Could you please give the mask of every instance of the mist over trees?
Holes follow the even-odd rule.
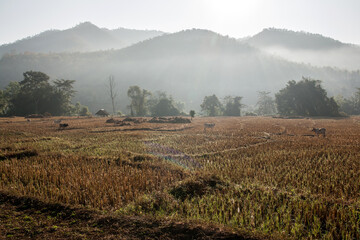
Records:
[[[245,106],[241,103],[242,97],[240,96],[231,96],[229,95],[224,97],[223,104],[221,102],[215,94],[214,94],[210,96],[205,96],[202,103],[200,107],[201,107],[202,112],[207,116],[241,116],[241,109]],[[195,114],[195,112],[192,113]]]
[[[223,115],[226,116],[241,116],[241,108],[245,105],[241,104],[242,97],[238,96],[233,97],[231,96],[226,96],[224,99],[224,106]]]
[[[16,115],[23,116],[34,114],[67,115],[74,114],[83,116],[87,116],[91,114],[87,106],[83,106],[78,102],[74,105],[71,104],[72,98],[75,93],[73,89],[74,80],[55,80],[52,85],[49,80],[49,76],[42,72],[28,71],[23,74],[24,78],[21,82],[10,82],[5,89],[0,91],[0,115]],[[359,114],[360,110],[360,87],[352,97],[348,99],[338,96],[336,102],[333,97],[329,98],[326,91],[322,88],[320,80],[316,80],[309,78],[304,78],[297,82],[293,80],[288,82],[285,88],[281,89],[275,96],[275,100],[270,96],[270,92],[264,91],[258,92],[258,99],[256,113],[259,115],[272,115],[276,113],[276,107],[279,115],[320,116],[340,116],[339,109],[348,114]],[[162,91],[158,91],[154,94],[147,90],[135,85],[128,88],[127,95],[130,100],[129,110],[131,116],[177,116],[183,114],[182,104],[174,100],[172,96]],[[200,107],[205,116],[241,116],[241,110],[244,106],[241,102],[243,97],[226,95],[223,99],[223,105],[215,94],[209,96],[205,96]],[[116,96],[115,91],[114,77],[109,78],[110,99],[114,102]],[[195,111],[191,109],[190,114],[191,118],[195,116]]]
[[[111,100],[112,105],[112,109],[114,116],[116,112],[115,105],[115,100],[117,96],[117,87],[116,83],[114,79],[114,76],[110,75],[108,80],[108,84],[107,86],[109,95]]]
[[[148,98],[152,94],[150,92],[144,89],[142,89],[138,86],[131,86],[128,90],[127,94],[131,101],[130,105],[128,106],[130,110],[130,115],[133,116],[144,116],[146,115],[148,110],[147,108],[147,104]]]
[[[142,89],[138,86],[130,86],[128,90],[128,96],[131,102],[128,107],[130,110],[130,115],[133,116],[177,116],[181,114],[182,107],[180,103],[175,101],[172,96],[168,96],[166,92],[158,91],[154,94],[147,90]]]
[[[168,108],[167,113],[172,111],[187,112],[192,109],[200,111],[203,98],[211,93],[221,97],[238,95],[242,96],[241,103],[253,107],[258,101],[257,92],[264,89],[270,92],[278,92],[291,79],[299,79],[303,76],[310,76],[315,79],[322,79],[323,86],[331,96],[342,95],[344,100],[343,108],[350,108],[353,90],[360,86],[360,71],[351,71],[330,67],[319,67],[291,62],[269,54],[263,48],[279,44],[291,50],[321,51],[316,46],[325,46],[321,50],[349,48],[356,55],[358,51],[352,46],[320,35],[271,29],[263,32],[245,41],[241,41],[206,30],[197,29],[187,30],[171,34],[163,34],[155,33],[151,39],[141,38],[145,32],[128,31],[124,29],[115,30],[110,33],[105,29],[100,29],[90,23],[84,23],[70,30],[48,32],[35,37],[19,41],[24,50],[28,44],[30,52],[18,53],[10,51],[0,59],[0,81],[1,95],[0,109],[3,113],[9,106],[6,94],[6,88],[11,81],[22,81],[23,73],[31,69],[46,73],[54,79],[77,79],[72,88],[77,91],[72,100],[89,106],[89,110],[94,112],[101,108],[112,109],[113,113],[119,111],[135,115],[152,115],[151,110],[147,103],[140,110],[136,98],[129,98],[127,90],[132,86],[141,86],[149,92],[162,91],[178,101],[162,100],[161,104]],[[132,45],[126,48],[92,52],[74,52],[68,51],[57,53],[54,39],[69,36],[78,36],[90,40],[85,43],[90,45],[98,43],[106,45],[108,36],[116,33],[128,39],[133,34]],[[110,75],[119,76],[117,97],[105,93],[109,90],[98,80]],[[223,102],[219,115],[240,115],[237,109],[230,110],[238,103]],[[257,104],[258,115],[272,114],[271,107],[263,107],[261,102]],[[48,50],[35,53],[37,49],[30,47],[36,42]],[[152,96],[146,96],[144,100],[151,100]],[[92,39],[93,33],[98,37]],[[11,46],[16,48],[16,44]]]
[[[92,115],[87,106],[82,105],[80,102],[77,102],[73,107],[71,113],[75,115],[82,116],[88,116]]]
[[[185,103],[185,111],[192,109],[199,111],[204,96],[214,93],[218,96],[235,95],[240,95],[244,104],[252,105],[257,102],[257,91],[264,89],[275,93],[284,86],[289,79],[298,79],[304,76],[311,76],[316,79],[322,79],[324,86],[331,96],[341,94],[346,98],[350,97],[354,88],[359,87],[360,72],[341,70],[333,68],[320,68],[304,64],[293,63],[270,55],[243,42],[205,30],[194,29],[171,34],[167,34],[138,43],[124,49],[83,53],[37,53],[9,54],[0,59],[0,87],[4,88],[10,81],[21,80],[22,73],[30,69],[43,72],[56,79],[77,79],[74,88],[77,92],[73,99],[87,105],[92,112],[102,108],[112,109],[112,104],[108,95],[104,93],[107,89],[98,81],[111,73],[118,78],[119,90],[116,101],[118,110],[126,113],[128,104],[127,89],[131,86],[137,85],[153,92],[159,90],[164,91],[173,96],[173,98]]]
[[[215,94],[214,94],[210,96],[205,96],[203,101],[201,105],[201,110],[208,116],[218,116],[222,115],[223,106]]]
[[[167,95],[166,92],[160,92],[158,91],[155,96],[152,94],[148,104],[151,115],[152,116],[176,116],[180,115],[180,109],[175,105],[180,105],[176,103],[172,97]]]
[[[265,91],[262,91],[258,92],[258,100],[256,106],[257,107],[256,112],[257,115],[272,115],[276,113],[276,107],[275,100],[270,96],[270,92]]]
[[[345,98],[339,94],[335,99],[339,106],[341,111],[349,115],[360,115],[360,88],[357,88],[357,90],[352,96],[348,98]]]
[[[309,33],[301,31],[302,32],[297,32],[284,29],[269,28],[243,41],[249,43],[250,45],[260,49],[265,52],[282,57],[288,60],[300,63],[307,63],[316,66],[323,67],[327,66],[330,67],[334,67],[356,71],[360,69],[360,47],[352,44],[343,43],[334,39],[317,34]]]
[[[339,116],[339,107],[335,101],[333,97],[327,97],[327,92],[323,89],[321,85],[321,81],[308,78],[303,78],[301,81],[297,82],[293,80],[288,82],[287,86],[279,91],[276,95],[276,101],[278,112],[282,115],[289,115],[312,116]]]

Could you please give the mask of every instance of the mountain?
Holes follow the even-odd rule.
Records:
[[[282,57],[288,60],[303,63],[308,63],[317,66],[327,66],[341,68],[351,70],[360,70],[360,47],[352,44],[346,44],[328,37],[325,37],[319,34],[315,34],[304,32],[298,32],[281,29],[269,28],[251,37],[240,41],[247,43],[268,53]]]
[[[193,109],[198,111],[204,96],[215,94],[221,98],[228,95],[243,96],[244,104],[255,104],[257,99],[257,92],[266,90],[274,93],[285,86],[289,80],[300,80],[303,76],[323,80],[324,86],[330,94],[342,94],[346,96],[352,94],[352,90],[360,85],[360,72],[352,72],[327,67],[323,68],[291,62],[268,54],[246,43],[205,30],[193,29],[171,34],[166,34],[146,40],[122,49],[87,53],[30,53],[7,55],[0,60],[0,87],[4,87],[10,81],[22,81],[22,73],[31,70],[44,72],[54,79],[75,79],[77,93],[75,100],[89,106],[91,111],[103,108],[110,108],[110,99],[107,93],[106,83],[110,74],[114,76],[117,82],[119,97],[117,103],[118,107],[123,113],[127,111],[128,100],[126,92],[129,86],[136,85],[153,92],[159,90],[168,92],[176,99],[183,101],[186,105],[186,110]]]
[[[111,47],[114,49],[119,49],[148,39],[165,34],[165,33],[161,31],[151,30],[138,30],[132,29],[120,28],[112,30],[108,30],[103,28],[103,30],[107,31],[108,32],[122,43],[122,47]]]
[[[292,49],[297,49],[306,50],[304,49],[313,50],[327,50],[335,48],[343,47],[345,44],[331,38],[325,37],[319,34],[315,34],[304,32],[298,32],[282,29],[268,28],[257,34],[246,41],[252,45],[263,47],[270,47],[277,46]]]
[[[52,30],[46,31],[35,36],[23,39],[10,44],[0,45],[0,57],[7,53],[14,54],[12,53],[35,52],[41,53],[58,52],[84,52],[114,49],[119,49],[150,38],[164,34],[163,32],[146,30],[134,30],[121,28],[113,30],[111,30],[104,28],[100,28],[89,22],[85,22],[74,27],[63,31],[57,30]]]

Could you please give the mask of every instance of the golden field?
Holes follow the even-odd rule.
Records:
[[[146,122],[151,118],[144,118],[128,127],[106,122],[107,118],[87,118],[63,117],[61,122],[70,124],[63,130],[54,122],[58,117],[26,120],[25,118],[0,118],[0,191],[10,195],[31,197],[47,203],[55,203],[104,211],[119,215],[143,216],[184,221],[194,221],[225,226],[235,231],[245,231],[267,237],[305,239],[360,239],[360,117],[341,119],[288,119],[265,117],[238,117],[194,118],[192,123],[183,124]],[[312,127],[326,128],[326,137],[316,135],[310,131]],[[214,128],[204,130],[204,123],[216,123]]]

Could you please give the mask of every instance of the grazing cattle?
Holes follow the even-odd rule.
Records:
[[[207,128],[213,128],[215,125],[215,123],[205,123],[204,126],[204,130],[205,132]]]
[[[311,131],[315,132],[317,136],[318,134],[318,137],[321,133],[322,134],[324,138],[326,134],[326,129],[324,128],[313,128]]]
[[[67,123],[63,123],[65,124],[59,124],[59,129],[64,129],[69,126]]]

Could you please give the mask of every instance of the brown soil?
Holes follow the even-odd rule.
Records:
[[[22,151],[13,153],[4,154],[0,154],[0,161],[2,160],[14,158],[20,159],[28,157],[36,156],[38,155],[37,151],[33,150],[26,150]]]
[[[81,208],[75,208],[57,204],[45,203],[33,198],[13,196],[0,191],[0,239],[260,239],[247,234],[234,232],[226,228],[222,228],[218,226],[187,222],[182,222],[166,219],[158,219],[146,216],[132,216],[112,215],[98,212],[98,211]]]

